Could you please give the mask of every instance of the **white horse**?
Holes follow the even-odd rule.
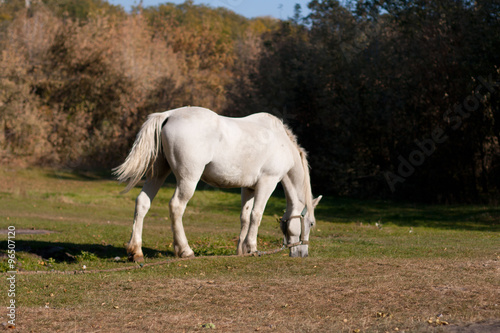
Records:
[[[174,194],[169,204],[174,242],[174,253],[180,257],[192,257],[194,253],[188,244],[182,222],[182,217],[188,202],[193,195],[200,179],[213,186],[225,188],[242,187],[241,229],[237,250],[238,254],[257,252],[257,234],[266,204],[278,182],[282,182],[287,201],[286,211],[281,220],[281,228],[284,234],[284,244],[290,248],[290,257],[304,257],[308,255],[308,244],[310,228],[315,224],[314,209],[321,197],[313,199],[310,185],[309,170],[306,153],[297,143],[295,135],[277,118],[267,113],[260,113],[241,118],[232,118],[220,116],[208,109],[196,107],[185,107],[160,113],[151,114],[143,125],[125,162],[113,170],[119,181],[128,183],[125,192],[130,191],[146,174],[146,182],[136,200],[134,223],[131,238],[126,247],[130,260],[143,261],[142,242],[143,220],[149,209],[152,201],[170,172],[174,173],[177,182]]]

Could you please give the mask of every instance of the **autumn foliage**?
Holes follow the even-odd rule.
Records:
[[[187,105],[201,105],[221,112],[226,104],[226,87],[232,79],[237,53],[235,49],[238,43],[245,43],[244,38],[252,39],[274,23],[271,19],[251,22],[227,11],[217,12],[207,7],[198,7],[188,3],[182,6],[164,5],[157,8],[126,14],[122,11],[110,11],[108,6],[92,8],[84,15],[80,12],[72,18],[67,12],[59,14],[47,4],[37,3],[29,9],[21,8],[4,20],[0,43],[2,51],[0,61],[0,119],[2,126],[0,145],[4,162],[13,159],[22,159],[28,163],[40,163],[58,166],[87,167],[109,167],[120,162],[147,114]],[[221,14],[231,16],[241,31],[236,35],[221,22]]]

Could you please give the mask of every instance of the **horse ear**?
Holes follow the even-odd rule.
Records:
[[[322,198],[322,195],[320,195],[320,196],[314,199],[313,200],[313,207],[315,208],[318,204]]]

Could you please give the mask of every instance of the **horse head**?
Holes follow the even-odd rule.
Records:
[[[285,216],[280,219],[280,226],[284,236],[284,246],[290,249],[290,257],[307,257],[308,255],[309,236],[311,228],[316,224],[314,213],[314,209],[322,198],[322,196],[320,196],[312,201],[312,206],[310,209],[304,208],[300,215],[293,215],[286,217]]]

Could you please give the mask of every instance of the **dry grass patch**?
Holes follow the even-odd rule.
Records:
[[[48,304],[19,309],[19,329],[28,331],[125,332],[147,331],[154,332],[174,332],[206,330],[211,322],[218,331],[229,332],[268,331],[285,332],[420,332],[439,331],[445,328],[428,323],[429,319],[442,314],[441,321],[459,325],[500,317],[498,281],[499,261],[470,262],[465,260],[420,260],[386,259],[366,260],[348,259],[328,261],[317,259],[307,259],[300,262],[292,261],[306,273],[298,274],[278,262],[278,270],[262,272],[263,278],[247,275],[244,279],[237,273],[207,274],[192,270],[187,278],[168,278],[169,271],[178,267],[160,267],[152,271],[96,277],[82,276],[57,277],[57,281],[69,284],[78,283],[85,292],[83,298],[73,301],[62,295],[52,296],[50,286],[46,291]],[[257,258],[234,259],[257,269],[260,265]],[[275,260],[288,262],[293,260],[276,256]],[[210,265],[210,258],[204,261]]]

